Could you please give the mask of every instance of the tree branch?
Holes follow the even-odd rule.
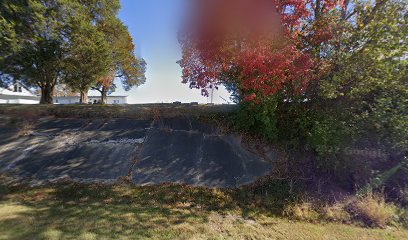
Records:
[[[376,14],[376,12],[389,0],[378,0],[370,13],[369,16],[368,16],[362,21],[363,25],[367,25],[372,19],[373,21],[373,19]]]

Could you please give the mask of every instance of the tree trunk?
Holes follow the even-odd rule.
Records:
[[[346,20],[347,15],[347,11],[350,0],[345,0],[343,4],[343,7],[341,11],[341,18],[342,20]]]
[[[321,0],[316,0],[315,7],[314,11],[316,20],[319,20],[320,18],[322,9],[321,8]]]
[[[47,85],[43,87],[41,87],[41,95],[40,104],[53,104],[53,93],[54,87]]]
[[[107,104],[107,95],[108,89],[106,87],[102,87],[101,94],[101,104]]]
[[[80,91],[80,103],[83,104],[88,104],[88,90],[84,90]]]

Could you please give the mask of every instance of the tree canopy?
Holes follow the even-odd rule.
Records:
[[[85,102],[88,89],[113,72],[115,77],[119,77],[126,90],[144,83],[145,79],[144,75],[146,64],[143,59],[138,59],[134,54],[134,47],[133,40],[127,29],[117,17],[120,6],[119,0],[110,1],[104,0],[56,0],[48,1],[20,0],[16,1],[5,0],[0,2],[0,75],[3,83],[7,80],[22,81],[31,86],[38,86],[41,90],[41,103],[52,103],[52,95],[56,84],[66,84],[74,90],[81,92],[81,100]],[[112,79],[110,85],[114,84]]]
[[[208,95],[207,88],[223,83],[241,105],[235,120],[238,128],[252,133],[269,141],[278,141],[298,150],[304,146],[318,154],[316,164],[319,168],[334,172],[356,165],[352,158],[339,154],[339,149],[353,147],[378,149],[390,155],[383,161],[398,167],[408,153],[408,102],[407,62],[408,52],[408,2],[401,0],[357,0],[353,1],[319,0],[256,0],[195,0],[191,9],[190,20],[181,30],[179,39],[184,53],[179,63],[183,70],[183,82],[194,88],[202,89],[203,95]],[[368,178],[373,177],[374,166],[366,164]],[[353,169],[361,175],[360,169]]]
[[[227,0],[221,1],[201,1],[197,0],[192,11],[190,23],[180,32],[180,40],[183,50],[183,57],[180,63],[183,69],[183,82],[189,83],[191,87],[203,89],[203,95],[208,94],[206,88],[212,84],[220,84],[233,85],[238,94],[243,100],[250,101],[272,95],[278,92],[284,92],[288,95],[303,93],[311,80],[316,79],[319,68],[325,66],[315,58],[314,47],[322,44],[331,38],[330,30],[328,24],[330,17],[329,11],[341,7],[341,1],[322,1],[322,6],[316,4],[312,1],[256,1],[240,0],[233,3]],[[226,16],[225,12],[233,12]]]
[[[58,0],[52,1],[42,1],[26,0],[10,1],[6,0],[0,2],[0,74],[10,76],[15,80],[19,80],[23,81],[29,85],[36,85],[42,90],[41,103],[48,103],[52,101],[52,92],[62,72],[62,64],[64,56],[64,51],[63,46],[65,41],[66,29],[64,14],[62,10],[63,2]]]

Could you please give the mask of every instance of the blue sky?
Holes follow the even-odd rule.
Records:
[[[186,85],[181,83],[181,69],[176,62],[181,58],[181,52],[179,44],[177,40],[177,32],[188,0],[121,0],[122,8],[119,14],[120,19],[127,25],[137,47],[137,52],[146,60],[148,65],[146,74],[147,80],[145,84],[128,92],[120,90],[111,95],[119,95],[124,94],[129,96],[129,103],[147,103],[170,102],[174,101],[207,103],[208,99],[201,96],[199,90],[192,90]],[[219,96],[229,100],[229,95],[225,90],[221,89],[214,96],[214,103],[226,103]]]

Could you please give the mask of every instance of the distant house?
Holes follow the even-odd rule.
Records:
[[[80,96],[54,96],[53,98],[54,104],[79,104],[80,100]],[[107,96],[107,104],[127,104],[127,96]],[[96,104],[100,102],[101,96],[88,96],[88,104]]]
[[[26,87],[20,83],[14,83],[5,88],[0,88],[0,104],[39,104],[41,98],[32,92]]]

